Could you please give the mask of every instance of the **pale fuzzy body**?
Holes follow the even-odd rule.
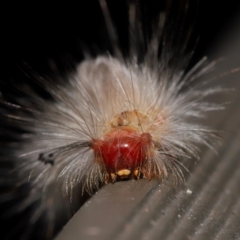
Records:
[[[169,77],[170,69],[162,70],[157,66],[150,68],[146,65],[139,65],[133,60],[126,63],[109,56],[104,56],[84,61],[78,66],[76,73],[69,77],[68,82],[57,84],[48,79],[40,79],[39,84],[51,94],[54,100],[46,100],[36,95],[31,89],[25,90],[31,100],[19,100],[20,105],[3,102],[10,109],[6,116],[8,120],[6,125],[17,124],[25,131],[18,141],[10,144],[14,168],[9,174],[5,174],[5,180],[10,183],[14,180],[21,186],[29,186],[28,196],[7,212],[11,214],[23,211],[34,204],[38,206],[29,219],[29,224],[34,225],[44,215],[46,219],[47,233],[46,238],[51,238],[54,232],[55,221],[63,216],[63,212],[69,212],[69,197],[71,202],[78,201],[79,194],[74,194],[76,190],[92,192],[106,182],[107,172],[104,165],[96,161],[91,144],[94,139],[102,140],[107,132],[117,125],[119,116],[124,112],[128,112],[128,119],[122,123],[135,129],[137,133],[148,133],[152,136],[153,153],[147,160],[145,166],[145,177],[149,179],[156,178],[161,180],[172,174],[176,182],[184,182],[184,176],[182,170],[187,170],[181,160],[188,158],[198,158],[199,146],[203,144],[211,147],[210,141],[216,137],[216,132],[198,124],[200,118],[205,118],[205,111],[220,110],[221,106],[203,101],[205,97],[218,92],[220,88],[201,90],[190,87],[186,89],[186,82],[195,78],[194,74],[182,74],[185,72],[177,72]],[[32,229],[28,227],[23,239]],[[19,188],[14,187],[13,192]]]
[[[75,75],[71,77],[69,83],[64,86],[59,85],[55,86],[48,83],[48,88],[55,100],[54,102],[42,102],[38,107],[41,111],[32,111],[35,120],[30,125],[30,130],[35,129],[34,134],[24,137],[31,140],[18,152],[20,159],[28,158],[27,162],[22,169],[28,181],[44,188],[55,182],[62,182],[67,192],[71,191],[76,183],[82,183],[84,190],[91,191],[105,181],[106,170],[103,165],[95,161],[94,153],[90,146],[93,139],[103,139],[106,133],[114,125],[115,117],[124,112],[132,112],[136,110],[145,117],[131,117],[132,122],[125,125],[132,125],[140,133],[146,132],[152,136],[153,141],[158,148],[154,148],[154,156],[147,161],[150,176],[162,179],[172,172],[177,181],[183,181],[182,167],[181,158],[190,158],[197,155],[199,144],[209,145],[209,141],[214,133],[198,124],[194,123],[194,119],[204,117],[204,112],[218,107],[203,101],[203,97],[215,92],[215,90],[198,91],[191,88],[187,91],[181,92],[183,83],[186,79],[180,75],[173,76],[171,80],[166,77],[167,73],[163,71],[159,73],[157,69],[151,69],[139,66],[132,61],[125,65],[113,57],[99,57],[92,60],[86,60],[80,64]],[[54,164],[45,164],[52,160]],[[156,168],[154,173],[151,165]],[[38,159],[41,153],[43,159]],[[140,124],[136,125],[138,119]]]

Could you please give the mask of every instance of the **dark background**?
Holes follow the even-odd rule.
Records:
[[[4,76],[9,76],[17,69],[17,65],[25,61],[35,68],[36,70],[43,71],[47,66],[49,59],[56,61],[66,58],[71,58],[78,61],[82,59],[81,50],[82,46],[90,46],[95,49],[103,51],[107,48],[106,33],[104,29],[104,23],[98,1],[94,0],[87,0],[69,4],[66,2],[56,4],[48,3],[39,3],[35,2],[30,4],[17,3],[11,4],[3,9],[5,16],[3,23],[1,38],[3,42],[1,45],[1,58],[3,65]],[[240,4],[235,0],[224,1],[210,0],[200,0],[197,15],[198,23],[196,27],[200,36],[200,40],[196,52],[196,59],[202,56],[216,39],[221,38],[221,31],[228,22],[237,15]],[[123,15],[124,5],[118,0],[114,0],[114,5],[111,1],[111,8],[114,13],[114,17],[118,20],[122,36],[126,30],[126,12],[124,17]],[[154,11],[163,5],[162,1],[147,1],[149,5]],[[150,10],[147,14],[151,14]]]

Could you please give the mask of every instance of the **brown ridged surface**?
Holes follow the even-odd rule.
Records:
[[[176,240],[191,239],[198,240],[205,239],[228,240],[240,238],[240,72],[226,75],[212,82],[213,85],[219,84],[228,88],[234,87],[236,91],[230,91],[226,94],[221,94],[215,101],[220,102],[232,102],[226,105],[226,110],[212,114],[209,120],[214,129],[224,130],[222,143],[215,147],[219,155],[206,148],[202,150],[201,159],[197,163],[193,162],[188,166],[191,174],[186,173],[186,185],[174,186],[170,178],[162,184],[156,181],[125,181],[107,185],[100,190],[76,213],[59,235],[55,240],[71,240],[116,239],[120,240],[137,239],[167,239]],[[223,33],[224,38],[215,47],[212,57],[225,56],[225,60],[214,75],[220,74],[240,66],[240,21],[235,21],[236,25],[232,25],[231,29]]]

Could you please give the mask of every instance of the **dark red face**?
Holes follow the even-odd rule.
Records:
[[[108,173],[118,174],[120,170],[130,170],[129,174],[135,170],[140,169],[144,162],[148,157],[148,150],[151,143],[151,135],[147,133],[137,134],[136,133],[124,130],[116,130],[106,136],[104,140],[95,140],[93,143],[93,148],[96,154],[96,155],[100,157]]]

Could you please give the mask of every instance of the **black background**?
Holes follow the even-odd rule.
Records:
[[[46,68],[50,58],[57,62],[59,59],[70,58],[79,61],[82,57],[80,53],[82,46],[90,46],[94,48],[104,50],[107,44],[105,38],[106,33],[103,28],[104,23],[98,1],[94,0],[89,0],[85,1],[79,1],[75,3],[62,2],[57,4],[32,2],[31,4],[13,3],[3,9],[5,16],[2,22],[2,30],[1,59],[3,63],[4,76],[7,77],[13,73],[18,68],[17,65],[24,61],[31,65],[36,70],[41,71]],[[239,13],[239,1],[233,0],[226,1],[208,0],[200,0],[199,4],[197,32],[200,34],[200,41],[196,53],[196,58],[203,56],[206,51],[214,41],[221,37],[221,29],[232,19]],[[114,16],[124,23],[126,16],[122,16],[122,12],[120,1],[116,0],[110,7],[115,10]],[[154,9],[156,4],[161,5],[162,1],[147,1],[150,6]]]

